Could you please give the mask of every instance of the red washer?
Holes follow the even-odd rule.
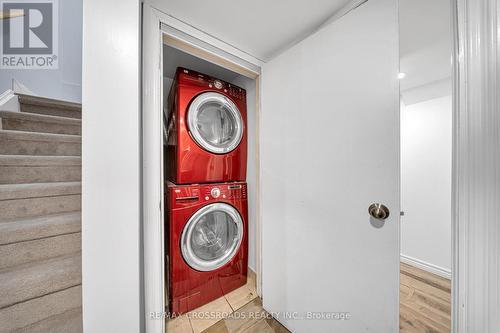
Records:
[[[246,97],[246,91],[241,88],[198,72],[178,67],[175,79],[169,94],[166,118],[166,134],[167,140],[165,155],[166,174],[167,180],[177,184],[209,183],[246,180],[247,150],[247,139],[246,122],[247,118]]]
[[[168,184],[166,204],[167,208],[166,220],[166,265],[169,306],[169,312],[176,315],[190,311],[220,297],[245,284],[247,279],[248,251],[248,239],[247,184],[242,182],[232,183],[201,185],[180,185]]]

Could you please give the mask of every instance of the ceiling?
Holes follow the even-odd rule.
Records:
[[[400,0],[399,4],[400,18],[400,71],[406,73],[406,77],[400,81],[404,99],[406,91],[420,89],[419,98],[423,98],[445,94],[451,94],[451,84],[446,84],[445,81],[450,81],[451,75],[451,54],[452,46],[450,12],[450,0]],[[435,87],[429,90],[429,85]],[[416,95],[412,91],[412,97]]]
[[[233,46],[265,62],[290,46],[308,36],[326,21],[345,6],[351,0],[328,0],[302,1],[276,0],[271,1],[257,0],[252,1],[224,0],[203,1],[187,0],[156,0],[158,6],[172,16]],[[401,72],[405,72],[406,76],[401,82],[402,92],[421,88],[428,85],[435,85],[433,89],[426,88],[420,93],[412,96],[428,97],[431,90],[435,94],[451,93],[450,84],[442,82],[451,80],[451,51],[450,6],[449,0],[399,0],[399,7]],[[438,86],[441,92],[437,92]],[[223,76],[225,72],[218,75]]]
[[[437,41],[450,41],[451,37],[450,27],[451,26],[450,15],[451,9],[449,0],[399,0],[400,28],[400,51],[402,56],[420,49],[425,46]]]
[[[351,0],[316,0],[312,1],[264,0],[243,1],[239,0],[214,0],[210,1],[188,0],[169,0],[167,4],[163,4],[167,13],[219,39],[224,41],[241,50],[263,61],[267,61],[284,49],[307,36]]]

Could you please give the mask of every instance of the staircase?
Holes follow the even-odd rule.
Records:
[[[21,112],[0,111],[0,332],[82,332],[81,294],[81,106],[77,104],[26,95],[18,95]]]

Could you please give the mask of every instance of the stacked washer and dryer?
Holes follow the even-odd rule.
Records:
[[[246,172],[247,158],[246,109],[246,90],[193,70],[178,68],[169,94],[165,118],[165,172],[167,181],[165,238],[166,242],[166,280],[169,308],[170,313],[180,314],[194,309],[224,295],[246,283],[248,259],[248,218]]]

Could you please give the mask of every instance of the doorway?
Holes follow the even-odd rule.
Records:
[[[147,331],[164,331],[168,328],[165,321],[167,313],[167,284],[164,278],[168,278],[168,273],[165,269],[165,235],[164,222],[167,206],[164,200],[165,189],[164,152],[163,148],[165,124],[164,114],[165,104],[177,67],[184,67],[217,79],[232,86],[246,90],[247,104],[247,121],[245,125],[248,136],[247,181],[246,195],[248,199],[248,279],[253,289],[245,284],[234,299],[228,300],[224,296],[227,307],[232,310],[240,303],[249,297],[255,299],[260,293],[260,247],[259,194],[259,158],[258,131],[260,104],[260,62],[224,43],[216,42],[209,36],[147,5],[144,12],[145,30],[151,32],[144,35],[144,59],[148,59],[144,65],[144,109],[152,112],[145,112],[143,118],[143,130],[146,135],[143,143],[145,164],[144,171],[144,205],[145,219],[144,226],[145,288],[147,296],[146,313],[155,314],[154,319],[146,321]],[[195,324],[197,331],[210,326],[210,319]],[[184,320],[179,320],[176,324],[182,324]],[[158,211],[158,202],[162,203]]]
[[[207,224],[203,230],[207,230],[215,223],[221,224],[221,215],[226,208],[227,227],[214,227],[207,232],[217,239],[217,233],[232,232],[237,232],[239,241],[234,243],[233,252],[224,250],[224,237],[220,239],[223,248],[213,255],[220,253],[231,255],[216,267],[206,267],[206,261],[201,261],[209,254],[197,252],[214,248],[208,240],[182,257],[193,269],[209,272],[230,264],[236,256],[247,257],[248,267],[245,284],[210,301],[199,302],[200,306],[189,305],[185,308],[172,295],[168,295],[172,286],[188,282],[193,290],[200,289],[199,293],[208,294],[210,290],[229,288],[226,282],[217,283],[207,282],[205,288],[200,281],[198,287],[194,287],[194,281],[188,279],[183,282],[175,282],[171,273],[173,269],[169,261],[177,260],[175,244],[171,244],[173,239],[179,235],[169,235],[169,225],[180,223],[171,218],[172,208],[164,201],[166,222],[165,229],[166,258],[165,273],[165,301],[166,311],[170,317],[166,321],[167,331],[176,333],[186,331],[201,332],[218,323],[223,315],[228,316],[250,303],[254,307],[259,307],[260,302],[256,287],[256,266],[257,196],[258,182],[257,133],[258,89],[257,78],[244,75],[228,68],[213,58],[208,59],[195,48],[188,47],[181,41],[172,39],[165,33],[162,48],[162,84],[164,116],[163,120],[164,134],[164,178],[169,187],[174,186],[180,190],[184,185],[175,185],[171,183],[172,164],[175,157],[171,151],[175,151],[177,143],[175,138],[180,135],[174,123],[176,116],[173,104],[177,98],[178,75],[184,75],[187,80],[206,80],[224,86],[217,92],[206,92],[196,95],[189,103],[189,114],[196,114],[197,124],[188,124],[193,141],[205,151],[221,154],[227,153],[225,146],[239,147],[244,132],[247,159],[245,183],[216,182],[221,196],[226,197],[225,187],[231,188],[245,186],[243,192],[237,195],[248,199],[248,216],[241,218],[238,211],[232,206],[221,203],[201,204],[201,208],[189,219],[197,222],[190,223],[193,231],[188,233],[196,237],[196,225]],[[235,101],[244,98],[245,102],[238,102],[246,108],[243,117],[236,104],[225,104],[232,95]],[[199,313],[213,312],[217,314],[200,318]],[[236,228],[231,229],[233,219],[239,222],[238,233]],[[176,309],[184,309],[185,314],[179,316]],[[193,300],[186,302],[196,304],[196,294],[192,295]],[[210,222],[209,214],[219,214]],[[241,261],[237,261],[231,270],[235,270]],[[170,202],[169,191],[164,199]],[[247,253],[240,253],[240,248],[247,249]],[[232,137],[240,139],[233,143]],[[191,155],[185,158],[197,159]],[[200,242],[191,240],[188,244]],[[213,120],[220,117],[220,121]],[[190,225],[188,221],[186,228]]]
[[[451,332],[451,281],[452,249],[452,129],[453,125],[452,88],[452,63],[451,2],[446,0],[430,1],[400,0],[399,12],[400,46],[400,71],[399,75],[401,104],[401,268],[400,277],[400,331],[413,333],[424,332]]]

